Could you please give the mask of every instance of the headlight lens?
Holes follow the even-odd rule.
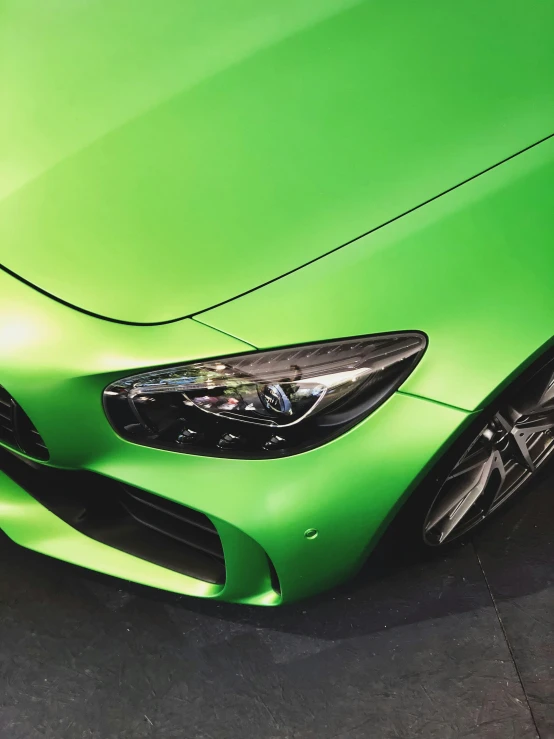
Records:
[[[107,414],[114,428],[122,437],[135,443],[188,453],[247,457],[279,456],[296,453],[321,444],[346,430],[371,412],[397,389],[415,367],[426,347],[426,339],[423,334],[411,332],[359,338],[248,354],[200,362],[142,373],[113,383],[105,390],[104,401]]]

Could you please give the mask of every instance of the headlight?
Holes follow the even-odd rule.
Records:
[[[252,457],[278,456],[296,453],[321,444],[344,431],[370,413],[396,390],[414,368],[426,348],[426,337],[418,332],[358,338],[227,357],[142,373],[111,384],[103,393],[106,412],[115,430],[124,438],[139,444],[195,454]]]

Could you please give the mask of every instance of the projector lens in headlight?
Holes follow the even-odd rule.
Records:
[[[105,390],[104,401],[107,414],[116,431],[124,438],[135,443],[188,453],[248,457],[263,457],[293,454],[318,445],[341,433],[370,413],[397,389],[416,365],[426,347],[426,336],[415,332],[365,337],[254,353],[199,362],[142,373],[113,383]]]

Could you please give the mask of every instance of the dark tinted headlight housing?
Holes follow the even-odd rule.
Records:
[[[110,422],[120,436],[135,443],[185,453],[253,458],[294,454],[317,446],[342,433],[373,411],[399,387],[413,370],[426,348],[426,336],[415,332],[365,337],[258,352],[203,361],[141,373],[113,383],[104,391],[104,404]]]

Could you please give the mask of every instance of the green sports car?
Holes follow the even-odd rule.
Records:
[[[372,0],[86,0],[3,0],[0,17],[0,527],[14,542],[59,559],[174,592],[249,604],[276,605],[327,589],[357,572],[385,531],[397,531],[396,546],[444,546],[486,519],[554,455],[554,4],[538,0],[449,3]]]

